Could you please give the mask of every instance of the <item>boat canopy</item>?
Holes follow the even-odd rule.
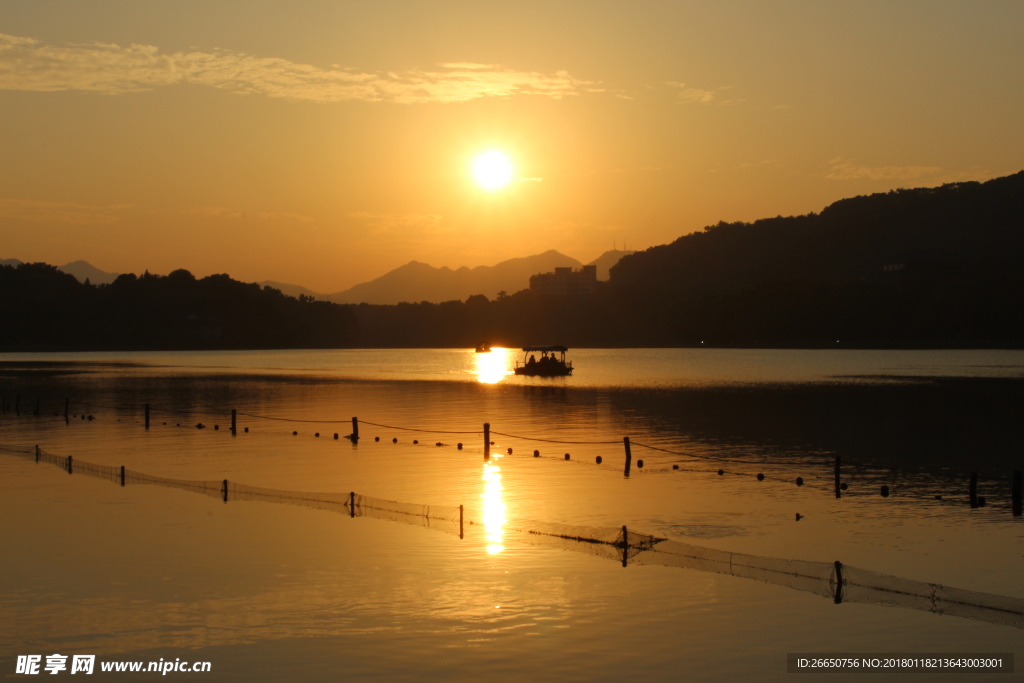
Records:
[[[565,352],[569,349],[565,346],[559,345],[552,345],[548,346],[531,346],[523,347],[523,352]]]

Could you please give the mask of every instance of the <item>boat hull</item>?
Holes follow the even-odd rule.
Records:
[[[537,368],[528,366],[526,367],[518,367],[513,370],[516,375],[539,376],[568,376],[572,374],[573,367],[561,368]]]

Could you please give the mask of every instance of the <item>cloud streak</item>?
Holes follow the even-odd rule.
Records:
[[[430,70],[415,70],[399,73],[362,72],[336,67],[326,69],[274,57],[261,57],[225,50],[164,53],[157,46],[133,44],[126,46],[102,43],[50,45],[32,38],[0,34],[0,89],[43,92],[84,91],[111,95],[147,91],[173,85],[201,85],[240,94],[325,103],[355,101],[407,104],[464,102],[485,97],[506,98],[521,94],[558,98],[605,91],[594,82],[577,79],[564,71],[547,74],[473,63],[447,63]]]
[[[0,218],[37,223],[61,223],[77,225],[111,225],[119,221],[121,212],[131,206],[127,204],[104,206],[87,205],[76,203],[7,198],[0,198]]]
[[[247,211],[219,206],[201,206],[182,210],[181,214],[206,218],[217,218],[240,219],[254,218],[261,220],[281,220],[308,223],[313,222],[313,217],[308,215],[286,212],[258,211]]]
[[[710,104],[714,102],[716,95],[715,91],[689,87],[684,83],[674,82],[668,82],[667,85],[676,89],[677,93],[677,99],[681,102],[685,103]]]
[[[855,164],[841,157],[837,157],[829,162],[831,167],[825,177],[834,180],[852,180],[859,179],[882,180],[912,180],[934,176],[943,171],[943,167],[927,166],[884,166],[872,167]]]

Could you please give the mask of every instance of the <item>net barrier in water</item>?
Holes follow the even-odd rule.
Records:
[[[897,577],[855,567],[842,566],[841,601],[874,604],[906,608],[971,619],[1018,628],[1024,628],[1024,599],[995,595]]]
[[[155,485],[198,493],[212,497],[223,497],[223,481],[209,480],[188,480],[160,477],[125,468],[125,485]]]
[[[658,565],[729,575],[815,594],[838,603],[864,603],[930,612],[1024,629],[1024,599],[985,593],[897,577],[834,562],[791,560],[737,553],[670,540],[620,527],[598,527],[513,518],[500,522],[502,540],[514,538],[533,545],[584,553],[631,565]],[[160,477],[120,467],[106,466],[48,452],[40,448],[26,449],[0,446],[0,452],[53,465],[69,472],[124,485],[157,485],[220,498],[226,502],[247,501],[280,503],[334,512],[351,517],[369,517],[429,528],[463,537],[464,529],[479,527],[487,531],[489,522],[465,517],[463,507],[406,503],[353,493],[300,492],[252,486],[223,480],[189,480]]]

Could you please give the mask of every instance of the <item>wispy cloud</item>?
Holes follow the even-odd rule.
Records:
[[[102,206],[73,203],[6,198],[0,198],[0,217],[10,220],[17,220],[38,223],[61,223],[83,225],[110,225],[119,221],[121,212],[131,206],[126,204]]]
[[[677,101],[685,104],[718,105],[728,105],[743,102],[742,98],[721,98],[724,93],[732,88],[732,86],[721,86],[712,90],[699,88],[689,87],[683,82],[668,81],[664,84],[675,90]]]
[[[829,162],[831,168],[825,177],[834,180],[850,180],[859,179],[882,180],[912,180],[932,177],[937,175],[943,171],[943,167],[931,166],[878,166],[874,167],[856,164],[842,157],[836,157]]]
[[[387,237],[398,236],[406,239],[418,237],[429,238],[453,232],[453,229],[443,225],[443,216],[439,214],[353,212],[348,216],[359,220],[369,227],[368,235],[372,237]]]
[[[218,206],[202,206],[182,210],[181,213],[187,215],[214,218],[246,219],[251,218],[262,220],[281,220],[308,223],[314,220],[312,216],[287,212],[265,211],[250,211]]]
[[[583,93],[604,92],[595,82],[577,79],[564,71],[549,73],[516,70],[494,65],[461,62],[441,64],[434,69],[391,73],[362,72],[336,66],[324,68],[273,57],[259,57],[227,50],[163,53],[157,46],[133,44],[126,46],[102,43],[49,45],[32,38],[0,34],[0,89],[50,92],[76,90],[112,95],[144,91],[177,84],[203,85],[239,94],[260,94],[268,97],[317,102],[365,101],[407,104],[463,102],[484,97],[510,97],[516,95],[538,95],[557,99]]]
[[[700,89],[700,88],[687,87],[685,83],[677,82],[668,82],[665,84],[677,90],[677,99],[681,102],[688,103],[705,104],[705,105],[714,103],[716,99],[716,92],[713,90]]]

